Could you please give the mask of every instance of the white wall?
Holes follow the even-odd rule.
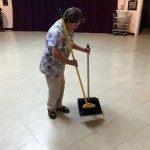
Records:
[[[8,0],[8,6],[3,6],[3,4],[2,0],[0,0],[0,8],[4,9],[2,11],[3,23],[3,27],[6,28],[13,28],[13,18],[12,15],[13,17],[12,12],[12,4],[11,0]]]
[[[141,20],[142,11],[143,5],[144,0],[139,0],[138,2],[137,15],[137,19],[135,29],[135,35],[138,35],[139,33],[139,31]]]
[[[141,15],[142,11],[143,3],[144,0],[137,0],[138,2],[137,10],[128,10],[128,1],[130,0],[118,0],[118,9],[121,9],[121,5],[124,5],[124,10],[125,10],[129,11],[132,15],[131,20],[129,31],[131,33],[135,33],[133,34],[137,35],[139,34],[139,30],[141,19]]]

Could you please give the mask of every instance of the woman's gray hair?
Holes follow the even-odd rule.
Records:
[[[65,23],[69,22],[74,23],[79,23],[77,22],[84,23],[85,21],[85,19],[82,12],[79,8],[74,7],[70,7],[72,8],[68,8],[64,13],[63,16]]]

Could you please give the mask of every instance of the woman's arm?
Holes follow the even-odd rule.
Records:
[[[58,48],[52,47],[52,56],[59,61],[63,62],[63,63],[67,64],[78,67],[78,65],[77,60],[70,60],[62,55],[60,52],[60,50]]]
[[[91,49],[89,48],[84,48],[74,43],[73,42],[73,47],[72,48],[76,50],[81,51],[86,53],[89,52],[90,54]]]

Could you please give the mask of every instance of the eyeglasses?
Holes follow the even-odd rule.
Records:
[[[76,22],[78,23],[71,23],[74,24],[75,26],[79,26],[80,24],[80,22]]]

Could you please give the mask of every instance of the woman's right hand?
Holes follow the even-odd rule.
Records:
[[[78,63],[77,60],[69,60],[69,64],[73,66],[78,67]]]

